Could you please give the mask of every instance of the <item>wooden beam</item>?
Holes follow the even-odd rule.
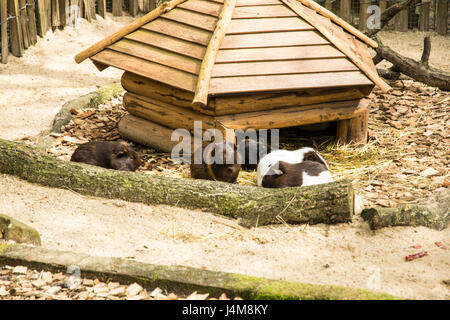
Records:
[[[154,10],[150,12],[142,17],[134,21],[130,24],[102,40],[96,43],[87,49],[84,50],[75,56],[76,63],[80,63],[86,59],[96,54],[102,50],[109,45],[117,41],[126,35],[134,31],[139,28],[143,25],[157,18],[162,14],[167,12],[171,10],[179,4],[187,0],[172,0],[172,1],[163,3]]]
[[[138,5],[138,0],[129,0],[129,11],[130,15],[134,17],[138,14],[139,10]]]
[[[369,14],[367,11],[368,8],[371,3],[370,0],[360,0],[360,7],[359,26],[359,30],[363,31],[367,29],[367,20],[369,16]]]
[[[1,52],[2,58],[1,62],[3,63],[7,63],[8,56],[9,52],[9,48],[7,28],[8,24],[6,23],[7,19],[7,0],[0,0],[0,22],[4,22],[1,26]]]
[[[175,146],[180,142],[178,141],[171,141],[171,136],[174,130],[170,128],[163,126],[149,120],[127,114],[120,121],[118,125],[118,131],[122,137],[147,146],[154,148],[159,151],[170,153]],[[190,134],[185,136],[186,139],[190,138]]]
[[[213,34],[207,47],[201,66],[197,84],[193,101],[193,105],[201,105],[206,106],[207,104],[210,82],[212,71],[216,58],[218,52],[226,33],[227,28],[231,20],[235,6],[237,0],[225,0],[222,10],[220,14]]]
[[[202,121],[203,131],[215,127],[215,126],[213,117],[196,112],[191,109],[178,107],[167,103],[130,93],[126,92],[123,99],[126,110],[134,115],[173,129],[183,128],[193,132],[194,128],[194,121]]]
[[[345,21],[348,23],[351,21],[351,0],[340,0],[340,17]]]
[[[361,58],[355,53],[351,49],[348,43],[339,39],[325,26],[318,20],[306,13],[303,8],[302,4],[294,0],[280,0],[284,3],[300,16],[302,18],[312,25],[324,36],[346,55],[378,86],[385,92],[386,92],[392,88],[382,80],[378,75],[370,66],[363,62]]]
[[[347,22],[350,20],[350,0],[341,0],[341,15],[343,11],[345,12],[344,19],[337,16],[332,12],[319,5],[315,2],[311,0],[299,0],[302,4],[314,10],[318,13],[325,17],[329,18],[329,19],[343,28],[348,32],[352,34],[367,44],[374,48],[377,48],[377,43],[362,33],[362,32],[355,28]]]
[[[252,128],[256,130],[261,129],[270,129],[296,126],[341,120],[351,119],[359,115],[362,109],[367,108],[367,104],[362,104],[359,99],[347,101],[333,102],[285,108],[267,111],[252,112],[221,116],[215,118],[218,122],[230,129],[248,129]]]
[[[440,35],[446,35],[447,33],[448,19],[448,0],[439,0],[437,1],[436,20],[436,32]]]

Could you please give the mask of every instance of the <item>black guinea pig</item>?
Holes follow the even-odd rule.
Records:
[[[94,141],[82,144],[72,153],[71,161],[84,163],[111,169],[126,171],[135,171],[142,163],[139,157],[133,149],[129,146],[127,144],[115,141]]]
[[[238,151],[241,157],[242,162],[242,169],[247,170],[256,170],[259,160],[263,157],[270,152],[270,147],[260,142],[250,138],[247,138],[238,143]]]
[[[227,182],[231,183],[235,183],[238,177],[241,167],[240,161],[241,163],[239,152],[238,154],[236,145],[229,141],[219,142],[210,144],[205,151],[207,161],[204,161],[202,156],[202,164],[197,164],[192,161],[190,168],[192,178]]]
[[[269,168],[268,172],[264,176],[262,180],[262,186],[268,188],[278,188],[315,185],[324,183],[333,182],[332,176],[326,166],[319,162],[306,160],[302,162],[294,164],[282,161],[277,162]]]

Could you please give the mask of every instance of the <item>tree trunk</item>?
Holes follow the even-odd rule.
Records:
[[[426,204],[408,204],[400,207],[388,208],[377,207],[375,208],[364,209],[361,214],[364,220],[368,221],[371,229],[374,230],[390,226],[424,226],[438,230],[442,230],[446,228],[450,219],[450,189],[445,189],[435,194]]]
[[[37,152],[35,148],[23,144],[0,139],[0,173],[11,174],[31,182],[51,187],[66,188],[87,195],[120,199],[152,205],[163,204],[207,211],[240,219],[240,224],[249,227],[283,221],[290,223],[310,223],[308,224],[350,222],[353,214],[353,190],[349,181],[343,181],[315,186],[296,188],[272,189],[202,180],[173,178],[110,170],[83,164],[59,160],[48,155]]]

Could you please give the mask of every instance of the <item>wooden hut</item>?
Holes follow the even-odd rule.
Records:
[[[122,85],[125,89],[124,106],[130,114],[124,117],[119,126],[120,133],[130,139],[164,150],[170,150],[175,143],[169,140],[173,129],[184,128],[192,132],[195,120],[202,120],[203,129],[217,128],[233,139],[233,129],[270,129],[333,121],[338,121],[337,138],[342,142],[365,142],[367,137],[368,104],[366,98],[376,84],[385,91],[390,88],[377,74],[366,45],[377,47],[376,43],[344,21],[311,0],[175,0],[165,3],[146,15],[77,55],[74,59],[79,63],[87,58],[91,59],[100,71],[110,66],[124,70]]]

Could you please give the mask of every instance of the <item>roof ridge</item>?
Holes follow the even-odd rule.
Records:
[[[235,8],[236,0],[224,0],[222,9],[217,21],[216,26],[208,45],[203,59],[201,65],[194,97],[192,104],[197,105],[202,105],[206,106],[207,102],[213,66],[214,66],[219,49],[226,34],[227,29],[232,17]]]
[[[173,9],[180,4],[184,2],[190,0],[174,0],[162,3],[161,5],[156,8],[140,18],[134,21],[130,24],[121,29],[89,47],[76,55],[75,58],[76,63],[80,63],[86,59],[91,57],[104,49],[108,46],[123,38],[123,37],[136,30],[145,24],[157,18],[163,14],[168,12]]]

